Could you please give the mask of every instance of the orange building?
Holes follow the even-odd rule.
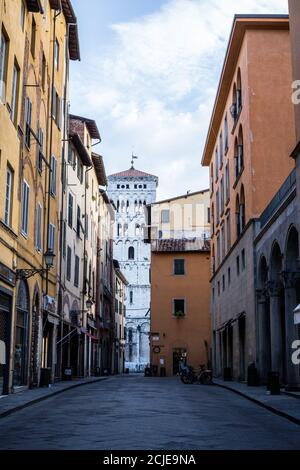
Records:
[[[293,169],[293,162],[285,157],[292,151],[295,140],[294,114],[291,99],[292,73],[288,15],[237,15],[234,21],[203,155],[202,164],[210,167],[211,194],[212,268],[212,311],[214,346],[214,370],[219,376],[226,367],[235,379],[245,380],[247,367],[256,361],[255,303],[253,242],[256,231],[256,221]]]
[[[153,204],[151,210],[151,245],[152,249],[151,272],[151,362],[154,374],[177,375],[180,358],[185,357],[188,364],[196,368],[201,364],[207,364],[210,360],[210,337],[211,339],[209,307],[210,246],[207,229],[209,222],[209,191],[204,191]],[[180,228],[179,215],[182,222]]]

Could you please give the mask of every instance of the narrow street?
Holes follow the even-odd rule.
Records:
[[[0,421],[0,449],[13,450],[136,450],[140,449],[159,450],[235,450],[240,449],[261,450],[300,450],[300,427],[287,421],[230,392],[217,387],[185,386],[176,378],[166,379],[157,379],[134,376],[113,377],[104,381],[72,390],[28,408]]]

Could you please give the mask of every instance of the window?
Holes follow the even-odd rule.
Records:
[[[230,177],[229,168],[230,170],[229,164],[229,160],[226,165],[225,172],[225,183],[226,202],[227,204],[230,199]]]
[[[75,287],[79,287],[79,282],[80,264],[79,256],[75,255],[75,266],[74,281],[74,285]]]
[[[215,231],[215,219],[214,206],[212,203],[211,214],[211,225],[212,235],[214,235]]]
[[[73,160],[73,156],[74,150],[71,144],[69,144],[68,151],[68,163],[71,164],[72,164]]]
[[[217,263],[219,267],[220,264],[220,234],[218,234],[217,239]]]
[[[122,225],[119,223],[117,226],[117,237],[120,237],[122,234]]]
[[[185,275],[185,260],[183,259],[175,259],[174,262],[174,275]]]
[[[219,143],[220,159],[220,168],[222,168],[223,164],[223,138],[222,131],[219,138]]]
[[[181,317],[185,316],[185,299],[174,299],[173,304],[173,315],[177,317]]]
[[[223,177],[222,177],[220,185],[221,197],[221,212],[223,215],[225,207],[224,198],[224,181]]]
[[[24,31],[25,19],[25,14],[26,12],[25,7],[24,0],[22,0],[21,3],[20,19],[20,23],[22,31]]]
[[[59,69],[59,64],[60,52],[60,48],[58,40],[56,38],[55,43],[55,49],[54,53],[55,59],[55,66],[58,71]]]
[[[80,237],[81,231],[80,233],[81,227],[81,210],[80,206],[77,206],[77,221],[76,232],[78,237]]]
[[[35,242],[36,250],[39,252],[43,251],[42,250],[42,236],[41,232],[42,228],[42,206],[39,202],[37,205],[36,212],[36,238]]]
[[[162,210],[161,213],[161,223],[169,223],[170,221],[170,211],[168,210]]]
[[[44,54],[43,52],[42,63],[42,85],[43,91],[45,91],[46,85],[46,59]]]
[[[241,253],[242,263],[242,270],[245,270],[246,266],[245,250],[244,248]]]
[[[207,208],[207,223],[210,224],[211,222],[211,217],[210,208]]]
[[[31,53],[34,59],[35,56],[36,40],[36,23],[33,15],[32,17],[31,35]]]
[[[225,146],[225,155],[227,152],[229,147],[228,136],[228,121],[227,114],[226,114],[224,122],[224,130]]]
[[[228,288],[231,284],[231,268],[228,268]]]
[[[216,147],[215,154],[215,178],[216,182],[218,180],[219,164],[218,154],[218,150]]]
[[[227,246],[227,250],[228,252],[231,248],[231,233],[230,216],[230,211],[227,215],[226,220],[226,230]]]
[[[31,126],[32,108],[32,104],[29,98],[27,98],[27,102],[26,121],[25,138],[25,142],[28,149],[30,149],[31,141]]]
[[[50,181],[50,192],[52,196],[56,196],[56,186],[57,168],[57,161],[55,157],[53,155],[51,158],[51,162]]]
[[[239,256],[237,256],[236,261],[237,274],[239,277],[240,273],[240,260]]]
[[[240,204],[239,212],[240,214],[240,226],[241,232],[244,230],[246,221],[245,218],[245,199],[244,186],[241,187]]]
[[[3,30],[2,30],[1,34],[0,51],[0,99],[4,102],[5,102],[6,94],[6,86],[7,72],[8,52],[8,48],[9,42]]]
[[[210,180],[211,192],[215,191],[214,190],[214,169],[213,164],[211,164],[210,171]]]
[[[222,260],[224,260],[225,256],[225,229],[223,224],[221,231],[221,235],[222,247]]]
[[[28,236],[28,225],[29,205],[29,193],[30,189],[29,186],[25,180],[23,181],[22,194],[22,199],[21,220],[21,231],[23,235]]]
[[[83,165],[79,159],[78,158],[77,169],[77,176],[81,184],[83,183]]]
[[[68,204],[68,224],[71,229],[73,226],[73,198],[72,194],[69,193]]]
[[[85,236],[87,240],[89,236],[89,221],[88,214],[85,214],[84,219],[85,217]]]
[[[225,286],[226,288],[225,283],[225,275],[223,275],[222,278],[222,285],[223,293],[225,290]]]
[[[40,174],[42,174],[43,166],[43,132],[41,128],[39,128],[38,133],[38,170]]]
[[[128,259],[130,260],[134,260],[135,258],[135,254],[134,247],[129,247],[128,254]]]
[[[55,226],[51,223],[50,222],[49,229],[49,238],[48,249],[54,253],[55,251]]]
[[[216,195],[216,224],[217,226],[219,222],[220,212],[220,203],[219,194],[219,190],[217,190]]]
[[[11,226],[11,222],[12,202],[12,198],[13,178],[13,174],[12,170],[8,167],[7,166],[6,177],[6,185],[5,206],[5,223],[7,226]]]
[[[130,304],[133,304],[133,291],[130,291]]]
[[[219,297],[221,292],[220,287],[220,281],[218,281],[218,295]]]
[[[236,201],[236,238],[240,238],[239,237],[241,233],[240,216],[240,202],[239,197],[237,194]]]
[[[237,115],[239,115],[241,111],[242,107],[242,89],[241,76],[241,72],[239,68],[237,78],[237,85],[236,90],[237,96],[236,94],[236,99]]]
[[[11,119],[15,126],[17,124],[18,110],[18,100],[19,80],[19,68],[16,62],[15,62],[13,70],[12,92],[11,105]]]
[[[67,248],[67,269],[66,276],[68,281],[71,281],[71,267],[72,261],[71,263],[72,253],[71,249],[68,245]]]

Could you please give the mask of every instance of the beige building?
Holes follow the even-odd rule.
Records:
[[[209,305],[210,289],[209,285],[210,269],[210,196],[207,190],[155,203],[148,207],[150,214],[151,272],[151,328],[150,357],[153,375],[176,375],[179,371],[179,362],[183,358],[193,367],[198,368],[200,364],[210,364],[210,355],[211,335]]]
[[[8,123],[1,127],[0,144],[3,164],[11,171],[1,170],[0,177],[5,179],[6,195],[2,217],[5,223],[5,236],[1,237],[1,258],[4,245],[8,251],[3,260],[5,277],[9,278],[10,287],[3,301],[5,308],[1,314],[3,330],[0,334],[7,346],[6,363],[1,366],[5,393],[18,390],[25,386],[35,386],[46,380],[53,380],[56,360],[55,349],[58,320],[56,298],[56,286],[58,256],[48,258],[44,254],[57,255],[58,245],[60,188],[59,182],[64,134],[66,108],[63,104],[68,84],[68,61],[80,59],[75,13],[69,0],[43,2],[35,1],[12,0],[1,4],[0,22],[1,26],[1,75],[3,96],[7,108],[0,109],[9,113],[16,131],[13,131],[5,116],[1,116],[1,123]],[[10,162],[12,155],[19,160]],[[17,145],[16,135],[20,140]]]

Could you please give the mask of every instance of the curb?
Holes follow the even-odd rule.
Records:
[[[234,393],[244,398],[273,413],[281,417],[286,419],[295,424],[300,426],[300,419],[293,417],[293,416],[279,410],[260,401],[240,391],[234,389],[222,384],[215,383],[215,385],[221,388],[225,389]]]
[[[0,411],[0,419],[8,416],[31,406],[35,404],[39,403],[55,396],[76,388],[87,385],[90,385],[108,379],[105,377],[103,377],[98,379],[76,384],[76,383],[65,388],[60,390],[54,391],[53,392],[48,394],[49,395],[42,396],[10,409],[3,412],[1,413]]]

